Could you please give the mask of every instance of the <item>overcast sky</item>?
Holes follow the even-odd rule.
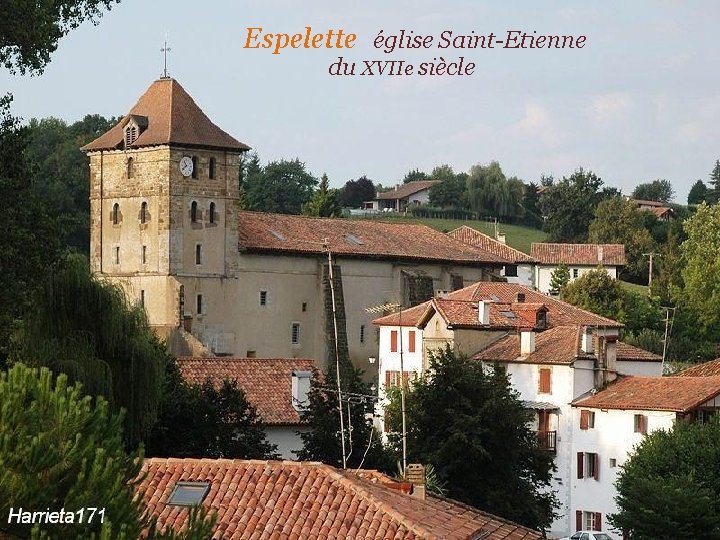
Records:
[[[399,182],[410,168],[426,170],[444,162],[463,172],[474,164],[498,160],[506,174],[537,182],[542,174],[561,177],[582,166],[628,194],[638,182],[669,178],[683,203],[693,181],[707,178],[720,152],[720,53],[720,4],[715,0],[676,1],[646,0],[589,2],[528,0],[510,3],[504,1],[366,0],[362,2],[275,0],[192,1],[178,0],[123,0],[95,26],[86,23],[63,39],[44,75],[26,78],[0,74],[0,90],[14,93],[14,113],[24,118],[55,116],[72,122],[89,113],[124,115],[162,70],[161,48],[166,32],[170,41],[169,70],[217,125],[258,151],[262,161],[299,157],[316,176],[327,172],[334,187],[364,174],[385,186]],[[388,35],[404,29],[437,37],[442,32],[506,35],[507,30],[588,36],[584,49],[577,50],[431,49],[382,53],[371,45],[380,28]],[[472,77],[331,77],[326,69],[340,54],[362,66],[362,60],[405,60],[416,65],[442,55],[447,61],[462,56],[478,65]],[[247,26],[262,26],[266,32],[302,32],[307,25],[319,32],[341,28],[358,36],[354,49],[286,50],[279,54],[243,48]]]

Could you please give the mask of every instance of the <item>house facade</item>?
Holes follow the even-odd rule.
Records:
[[[365,204],[365,209],[373,209],[381,212],[386,211],[391,211],[400,212],[405,211],[408,206],[421,205],[425,205],[429,203],[429,192],[431,187],[440,182],[431,180],[422,180],[407,183],[400,185],[396,185],[395,188],[388,191],[377,193],[376,199],[372,202],[372,206]]]
[[[621,244],[571,244],[549,243],[532,243],[530,256],[536,261],[534,283],[535,287],[542,293],[551,293],[550,285],[553,273],[562,263],[569,268],[571,282],[589,271],[602,267],[613,279],[617,279],[621,268],[625,265],[625,247]]]

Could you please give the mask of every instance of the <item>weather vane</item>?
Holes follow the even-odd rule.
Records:
[[[162,78],[169,78],[167,68],[167,53],[172,50],[168,46],[167,41],[167,37],[164,43],[164,47],[161,48],[161,51],[164,55],[164,67],[163,74]]]

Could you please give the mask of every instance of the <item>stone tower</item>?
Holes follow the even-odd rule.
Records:
[[[215,352],[222,353],[223,342],[233,337],[225,335],[224,321],[227,317],[225,302],[232,300],[225,289],[228,281],[236,282],[238,268],[238,246],[237,213],[239,172],[241,155],[250,148],[214,125],[175,79],[163,78],[154,82],[119,123],[83,148],[90,157],[91,243],[90,250],[91,267],[94,272],[121,285],[131,301],[144,306],[151,325],[172,344],[183,328]],[[177,353],[194,352],[173,346]]]

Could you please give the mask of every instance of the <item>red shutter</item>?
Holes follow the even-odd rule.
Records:
[[[385,387],[388,388],[391,386],[391,371],[389,370],[387,370],[385,374]]]
[[[602,529],[602,515],[600,512],[596,512],[595,515],[595,526],[594,530],[597,531],[601,531]]]
[[[398,350],[398,333],[396,330],[392,330],[391,333],[391,345],[390,343],[391,352],[397,352]]]
[[[551,393],[551,370],[547,368],[541,368],[539,371],[539,393]]]
[[[415,349],[416,341],[416,333],[414,330],[410,330],[408,334],[409,334],[409,338],[408,351],[412,353],[413,352],[415,352],[416,348]]]
[[[590,455],[594,456],[593,457],[594,469],[593,467],[594,473],[594,478],[595,480],[599,480],[599,462],[600,464],[599,455],[596,453]]]
[[[589,421],[589,411],[585,410],[581,410],[580,413],[580,429],[582,430],[586,430],[588,429]]]
[[[640,418],[640,423],[641,427],[640,431],[643,435],[647,433],[647,416],[645,415],[641,415]]]
[[[578,452],[577,455],[577,478],[582,479],[580,478],[584,478],[583,466],[584,464],[584,455],[582,452]]]
[[[579,531],[583,529],[582,516],[582,511],[578,510],[576,512],[576,531]]]

